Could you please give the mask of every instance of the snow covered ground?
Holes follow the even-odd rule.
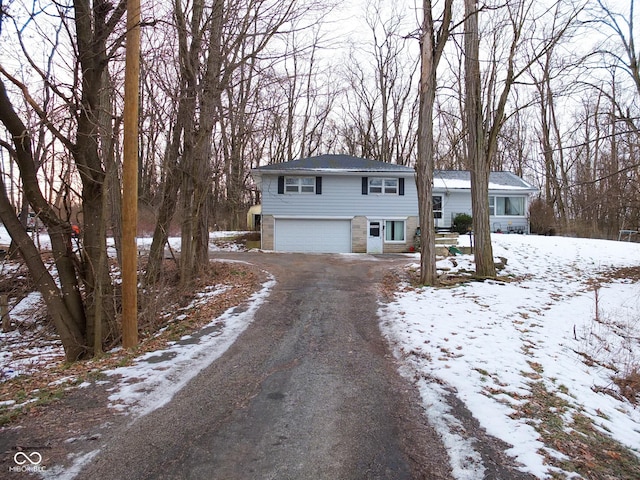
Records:
[[[9,311],[12,321],[18,328],[6,333],[0,332],[0,382],[41,369],[42,365],[53,362],[63,362],[64,354],[60,341],[56,338],[51,336],[42,325],[36,324],[33,312],[41,308],[42,302],[40,294],[35,291],[17,303],[10,297],[9,302]],[[210,251],[236,251],[240,248],[236,242],[223,242],[245,232],[233,232],[222,231],[210,233]],[[41,249],[45,250],[51,246],[47,233],[40,233],[37,239]],[[9,245],[11,240],[4,226],[0,225],[0,245]],[[137,239],[140,250],[147,250],[151,244],[151,238],[141,237]],[[10,270],[15,271],[16,265],[0,262],[0,276]],[[169,241],[172,249],[179,250],[180,239],[171,237]],[[218,294],[217,290],[211,290],[203,294],[206,297]],[[108,238],[108,244],[114,244]]]
[[[605,272],[617,267],[640,266],[640,244],[567,238],[512,235],[493,235],[494,254],[507,259],[506,267],[500,274],[512,281],[471,282],[448,288],[415,288],[404,284],[393,303],[380,305],[380,325],[402,365],[402,373],[418,384],[427,414],[446,440],[455,477],[460,480],[483,478],[484,467],[472,437],[468,439],[444,398],[454,391],[488,432],[514,446],[507,453],[538,478],[546,478],[558,468],[546,465],[543,454],[560,459],[564,454],[545,445],[534,427],[539,420],[519,414],[538,384],[567,403],[566,420],[565,429],[569,429],[571,414],[578,412],[592,419],[597,428],[637,452],[640,445],[640,410],[623,398],[605,393],[617,389],[612,380],[615,368],[621,373],[640,365],[640,283],[619,279],[605,280]],[[198,335],[183,338],[165,350],[144,355],[132,365],[108,372],[122,377],[111,397],[114,407],[128,410],[136,418],[166,403],[190,378],[224,352],[247,325],[273,285],[272,279],[252,298],[250,310],[236,312],[232,309],[214,320]],[[8,334],[0,334],[0,358],[3,370],[0,379],[29,371],[29,364],[12,360],[4,346]],[[452,271],[473,270],[473,256],[464,255],[438,261],[439,268]],[[28,312],[36,300],[30,295],[11,314],[28,322]],[[42,355],[63,357],[60,345],[43,344]],[[365,255],[349,255],[349,260],[370,258]],[[418,263],[418,256],[407,255],[408,261]],[[36,349],[28,354],[31,359],[38,357]],[[172,246],[179,248],[179,240],[172,240]],[[140,239],[141,249],[149,241]]]
[[[597,428],[639,453],[640,443],[640,410],[625,399],[604,392],[617,390],[612,381],[616,368],[620,374],[640,366],[640,284],[625,280],[605,281],[603,273],[615,267],[640,266],[640,244],[597,240],[496,234],[492,237],[495,256],[507,258],[507,266],[500,274],[513,278],[511,282],[470,282],[451,288],[404,288],[393,303],[380,307],[382,329],[403,364],[403,374],[418,382],[426,412],[447,441],[457,479],[482,478],[483,467],[472,440],[466,439],[444,398],[453,390],[488,432],[514,446],[507,452],[538,478],[545,478],[554,470],[544,463],[542,452],[563,459],[563,454],[544,445],[533,426],[538,420],[514,415],[532,394],[532,385],[542,385],[569,405],[564,415],[566,429],[572,414],[580,413],[592,419]],[[456,268],[448,258],[438,262],[438,268],[473,269],[473,256],[455,256]]]

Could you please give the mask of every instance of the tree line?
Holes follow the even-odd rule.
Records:
[[[488,224],[488,173],[492,170],[510,170],[537,185],[542,193],[530,215],[540,229],[611,238],[621,229],[640,227],[638,140],[640,77],[634,34],[634,1],[447,0],[420,4],[371,0],[362,3],[357,31],[338,29],[341,4],[322,0],[178,0],[165,4],[143,5],[138,170],[140,203],[151,216],[153,242],[140,279],[150,289],[162,278],[164,253],[170,231],[178,230],[182,243],[179,267],[180,284],[188,286],[207,266],[209,233],[212,229],[244,229],[246,208],[261,201],[250,174],[252,167],[325,153],[342,153],[416,167],[421,224],[432,223],[431,188],[434,169],[469,169],[472,173],[478,275],[495,276]],[[70,359],[88,357],[118,338],[119,293],[107,261],[107,232],[120,253],[125,1],[21,2],[14,0],[1,4],[0,119],[4,127],[0,135],[0,217],[35,279]],[[48,230],[57,277],[53,277],[25,228],[29,211],[36,214]],[[434,248],[426,228],[421,254],[423,284],[436,284]],[[80,250],[73,236],[73,224],[82,224]]]

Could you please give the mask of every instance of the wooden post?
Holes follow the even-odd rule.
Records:
[[[11,322],[9,313],[8,308],[8,296],[3,294],[4,295],[0,295],[0,316],[2,319],[2,330],[5,334],[11,330]]]
[[[127,21],[125,73],[124,110],[123,195],[122,270],[122,314],[123,348],[133,348],[138,344],[137,297],[137,247],[136,243],[137,229],[138,177],[138,117],[140,62],[140,0],[127,0]]]

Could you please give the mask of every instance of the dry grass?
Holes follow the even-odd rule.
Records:
[[[196,331],[227,310],[247,300],[260,286],[262,274],[251,266],[237,263],[213,262],[210,269],[187,291],[179,287],[171,269],[166,270],[163,282],[152,291],[148,291],[141,295],[139,325],[140,344],[133,351],[117,349],[90,360],[66,364],[62,353],[57,361],[49,362],[28,375],[21,375],[0,383],[0,401],[15,401],[14,405],[0,406],[0,425],[10,423],[24,414],[29,413],[61,397],[67,387],[79,384],[84,380],[100,376],[102,371],[129,364],[139,355],[164,348],[172,341]],[[227,287],[221,293],[214,295],[198,295],[208,288],[217,288],[221,286]]]
[[[628,400],[635,405],[638,405],[640,401],[640,366],[636,365],[633,365],[624,372],[618,375],[614,376],[612,380],[619,390],[619,393]]]
[[[575,472],[585,479],[596,480],[631,479],[640,478],[640,459],[623,446],[603,432],[603,427],[597,425],[585,415],[579,412],[573,412],[568,402],[559,395],[548,390],[543,382],[529,383],[531,393],[512,416],[526,420],[537,431],[545,445],[566,456],[561,459],[545,450],[540,451],[548,464],[567,472]],[[556,472],[553,478],[561,479],[568,478],[565,474]]]
[[[486,394],[499,400],[505,395],[514,398],[515,402],[505,402],[515,410],[513,417],[524,421],[537,431],[541,442],[547,447],[539,452],[549,466],[554,467],[552,476],[557,479],[576,478],[604,480],[640,479],[640,458],[626,446],[614,440],[607,432],[606,422],[590,418],[568,396],[569,390],[561,385],[551,385],[543,379],[542,365],[529,361],[532,372],[523,372],[523,377],[527,378],[530,393],[526,395],[515,394],[504,388],[486,388]],[[587,333],[590,338],[583,346],[583,352],[575,352],[582,356],[586,364],[598,365],[616,374],[608,388],[596,389],[623,401],[628,401],[637,405],[640,398],[640,363],[629,361],[630,353],[638,351],[639,339],[636,333],[640,320],[622,318],[602,312],[601,305],[596,302],[596,313],[592,327]],[[640,280],[640,266],[605,270],[591,286],[594,290],[601,284],[624,281],[636,282]],[[419,271],[411,270],[387,278],[389,285],[384,289],[393,292],[392,281],[403,282],[403,289],[421,288],[418,281]],[[474,278],[474,272],[446,272],[441,278],[443,286],[452,286],[481,279]],[[593,339],[601,332],[607,332],[597,343]],[[492,377],[488,371],[476,369],[483,376]],[[627,359],[626,363],[613,363],[612,355],[618,360]],[[518,278],[503,278],[505,282],[522,280]],[[406,355],[420,355],[418,351],[412,350]],[[621,338],[608,336],[617,333]]]
[[[600,273],[597,279],[592,279],[587,282],[594,298],[594,314],[590,325],[581,333],[582,339],[581,351],[575,352],[581,356],[585,365],[597,365],[610,371],[612,384],[605,387],[595,385],[595,390],[610,395],[619,400],[625,399],[635,405],[640,404],[640,316],[635,312],[624,311],[620,313],[615,311],[603,311],[601,304],[601,287],[612,282],[632,282],[637,283],[640,279],[640,267],[633,267],[613,268]]]

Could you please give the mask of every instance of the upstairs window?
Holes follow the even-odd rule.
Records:
[[[316,193],[316,177],[285,177],[285,193],[307,193],[312,194]]]
[[[399,183],[397,178],[379,178],[375,177],[373,178],[369,178],[368,189],[368,194],[373,194],[398,195],[399,190],[398,185]]]

